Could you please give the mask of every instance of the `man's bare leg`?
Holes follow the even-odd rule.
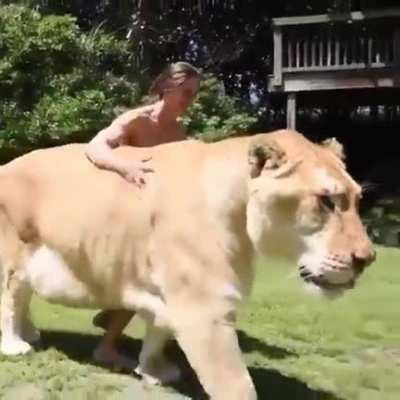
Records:
[[[109,323],[112,317],[116,311],[120,311],[123,309],[118,309],[116,310],[103,310],[98,312],[93,318],[92,322],[94,326],[99,327],[105,330],[109,329],[108,328]]]
[[[126,369],[133,369],[137,364],[134,360],[119,353],[116,347],[116,342],[134,315],[135,312],[121,309],[119,310],[114,310],[106,311],[106,316],[105,321],[107,322],[104,327],[103,324],[96,324],[97,326],[101,326],[105,328],[106,332],[100,342],[94,353],[94,358],[98,361],[112,364],[118,367]]]

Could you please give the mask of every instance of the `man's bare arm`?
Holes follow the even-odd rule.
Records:
[[[112,150],[117,147],[123,144],[126,140],[127,135],[129,135],[132,125],[140,119],[138,115],[137,111],[129,111],[119,117],[108,127],[99,132],[87,145],[86,154],[89,160],[94,163],[97,167],[116,172],[129,180],[136,182],[135,174],[139,175],[146,172],[151,172],[151,169],[145,167],[141,161],[133,162],[129,162],[117,156]]]
[[[94,163],[97,167],[113,171],[123,175],[127,168],[126,161],[121,159],[115,155],[112,150],[120,145],[125,133],[122,126],[113,123],[108,127],[99,132],[87,145],[86,154],[89,160]]]

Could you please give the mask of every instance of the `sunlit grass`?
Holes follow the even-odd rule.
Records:
[[[342,398],[349,399],[400,399],[400,315],[399,311],[400,289],[400,251],[396,249],[379,249],[378,260],[365,274],[356,288],[338,300],[332,301],[324,301],[311,297],[302,290],[299,280],[293,277],[293,270],[284,265],[261,265],[253,296],[243,313],[240,324],[248,335],[258,338],[272,346],[285,349],[291,354],[286,357],[274,358],[256,351],[247,356],[248,363],[276,368],[284,374],[293,376],[312,387],[329,391]]]
[[[240,342],[261,399],[316,400],[330,399],[373,400],[399,400],[400,393],[400,250],[380,248],[376,265],[366,271],[357,287],[338,300],[332,301],[322,301],[305,293],[294,267],[277,262],[260,262],[252,296],[240,311],[238,326]],[[50,347],[23,357],[9,358],[0,356],[0,398],[41,399],[158,399],[183,398],[181,394],[144,388],[135,377],[95,366],[91,362],[91,354],[99,338],[100,330],[92,326],[93,311],[71,309],[48,304],[35,298],[32,305],[33,316],[36,324],[45,331],[45,341]],[[129,326],[127,333],[131,337],[140,338],[144,328],[139,321]],[[141,343],[131,340],[131,348],[136,357]]]

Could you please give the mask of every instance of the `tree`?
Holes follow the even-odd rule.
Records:
[[[188,60],[210,72],[215,73],[224,83],[228,94],[238,95],[241,100],[263,111],[268,102],[267,77],[271,72],[273,47],[270,26],[273,17],[307,14],[314,14],[338,11],[346,12],[355,9],[362,9],[378,5],[377,0],[305,0],[274,2],[262,0],[156,0],[152,1],[142,0],[19,0],[39,10],[43,13],[60,14],[70,13],[76,17],[78,25],[85,30],[90,30],[100,25],[107,31],[122,38],[128,37],[136,49],[136,62],[152,76],[159,72],[170,61],[181,59]],[[379,2],[379,6],[394,5],[396,0],[384,0]]]
[[[249,104],[264,106],[266,101],[266,86],[267,77],[271,70],[273,48],[270,26],[272,17],[287,15],[325,12],[336,9],[348,9],[365,0],[307,0],[275,2],[269,2],[262,0],[213,0],[159,0],[155,1],[133,0],[72,0],[68,1],[44,0],[24,0],[43,13],[61,14],[68,13],[76,16],[79,26],[85,30],[90,30],[101,24],[107,31],[123,38],[127,35],[137,50],[137,63],[145,68],[151,76],[155,75],[169,62],[180,59],[188,60],[210,72],[214,73],[224,81],[227,93],[236,95]]]
[[[2,95],[0,110],[0,144],[3,150],[3,159],[5,152],[11,156],[35,147],[40,147],[74,140],[84,140],[108,123],[114,116],[114,110],[117,105],[129,106],[138,102],[141,96],[140,74],[135,65],[135,58],[129,44],[99,30],[82,34],[73,16],[45,16],[24,6],[0,6],[0,52],[3,56],[0,60],[0,91]]]
[[[138,105],[148,100],[145,95],[152,76],[138,67],[134,42],[116,38],[99,27],[83,33],[74,18],[68,15],[45,15],[24,6],[9,5],[0,7],[0,52],[3,56],[0,60],[0,90],[2,97],[0,108],[0,159],[4,161],[34,148],[54,145],[74,141],[86,141],[110,122],[123,109]],[[244,106],[240,106],[234,99],[226,96],[223,85],[213,77],[207,76],[204,80],[198,102],[193,107],[184,121],[191,135],[207,134],[207,140],[212,140],[247,130],[256,120]]]

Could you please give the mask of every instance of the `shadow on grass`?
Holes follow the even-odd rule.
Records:
[[[256,387],[258,395],[260,400],[278,399],[287,400],[341,400],[331,394],[326,392],[311,389],[303,382],[293,378],[283,376],[278,371],[262,367],[250,367],[249,370]],[[98,365],[92,358],[93,351],[99,342],[101,336],[86,334],[57,331],[45,331],[42,332],[41,349],[54,348],[63,353],[72,360]],[[172,387],[182,394],[196,400],[203,400],[207,398],[194,372],[189,365],[183,353],[174,340],[167,347],[167,355],[181,367],[183,374],[183,379]],[[279,359],[296,356],[296,354],[281,348],[269,345],[261,340],[250,336],[242,331],[238,331],[239,342],[243,353],[256,351],[271,359]],[[137,360],[141,347],[141,340],[125,337],[121,340],[120,350]]]
[[[238,330],[237,333],[240,346],[241,350],[245,353],[257,352],[265,356],[270,359],[283,359],[289,357],[297,357],[297,354],[286,349],[277,346],[273,346],[257,338],[250,336],[245,332],[241,330]]]
[[[84,334],[76,332],[41,330],[41,341],[40,348],[46,350],[49,348],[54,348],[67,356],[67,357],[76,361],[84,361],[92,364],[97,365],[92,356],[94,351],[100,341],[101,335]],[[119,347],[133,358],[137,359],[141,346],[142,342],[141,340],[129,338],[124,336]]]
[[[258,395],[260,400],[273,400],[277,399],[286,400],[342,400],[328,392],[318,390],[314,390],[310,388],[303,382],[299,380],[281,375],[278,371],[270,369],[258,367],[250,367],[249,371],[255,384]]]

